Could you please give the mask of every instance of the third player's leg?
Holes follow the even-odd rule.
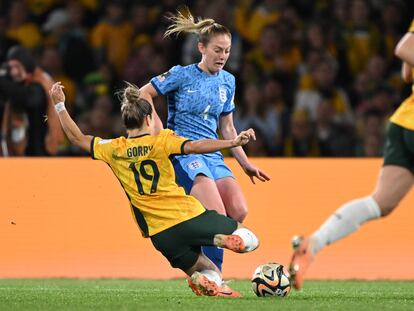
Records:
[[[225,177],[216,180],[216,184],[223,203],[224,203],[224,207],[228,216],[235,220],[242,223],[247,215],[248,209],[246,200],[239,185],[233,177]]]
[[[413,184],[414,180],[413,174],[406,168],[400,166],[390,165],[385,165],[381,170],[373,196],[374,199],[377,203],[381,210],[381,215],[385,216],[392,212],[403,198],[407,194],[411,188]]]

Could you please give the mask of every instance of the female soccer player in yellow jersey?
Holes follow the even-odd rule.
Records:
[[[302,287],[304,274],[318,252],[328,245],[356,231],[360,225],[370,220],[389,215],[398,205],[411,188],[414,182],[414,86],[413,93],[405,100],[391,117],[388,127],[384,153],[384,163],[374,192],[368,196],[351,201],[343,205],[330,216],[320,228],[308,237],[294,237],[293,241],[294,253],[290,265],[290,271],[293,285],[297,290]],[[402,76],[405,82],[413,83],[414,53],[414,19],[408,31],[395,47],[395,54],[403,61],[402,68]]]
[[[131,210],[144,237],[150,237],[154,247],[165,256],[173,267],[181,269],[188,275],[187,279],[191,288],[197,295],[239,297],[238,293],[223,283],[220,270],[201,252],[201,245],[213,245],[241,253],[252,251],[258,247],[259,241],[253,233],[234,220],[204,208],[199,201],[192,196],[186,195],[183,189],[176,184],[174,169],[169,157],[178,154],[203,153],[212,152],[225,148],[231,148],[244,145],[256,137],[252,129],[242,132],[232,140],[218,140],[212,139],[192,141],[176,135],[173,131],[166,129],[154,135],[153,111],[150,102],[140,97],[139,88],[129,84],[123,91],[122,98],[121,115],[129,136],[112,139],[104,139],[83,134],[67,112],[64,105],[65,97],[62,84],[58,82],[50,89],[50,94],[64,131],[72,143],[91,153],[92,158],[102,160],[108,164],[123,187],[131,204]]]

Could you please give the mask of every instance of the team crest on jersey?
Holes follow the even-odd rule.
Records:
[[[227,100],[227,91],[225,87],[221,86],[219,88],[219,97],[222,103],[224,104]]]
[[[160,81],[158,82],[163,82],[170,74],[170,72],[168,71],[162,74],[157,76],[157,79]]]
[[[203,167],[203,165],[200,161],[196,160],[194,160],[187,164],[188,168],[192,170],[195,170]]]

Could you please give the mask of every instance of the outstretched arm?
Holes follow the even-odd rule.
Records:
[[[401,71],[402,79],[407,83],[411,83],[412,81],[412,68],[408,63],[404,62],[403,62]]]
[[[64,104],[65,99],[65,95],[63,91],[64,86],[60,82],[56,82],[52,87],[49,92],[51,98],[54,105],[64,131],[71,143],[79,147],[88,152],[90,152],[90,147],[93,136],[88,135],[84,135],[76,124],[72,119],[66,110]]]
[[[244,171],[250,178],[253,184],[254,182],[255,184],[254,177],[258,178],[262,182],[270,180],[270,177],[264,172],[250,163],[250,162],[242,147],[231,149],[233,155],[236,159],[241,167],[242,167]],[[234,127],[232,113],[221,117],[220,120],[220,130],[222,135],[224,139],[232,139],[237,136],[237,132]]]
[[[412,67],[414,67],[414,52],[413,54],[414,46],[414,33],[408,32],[399,40],[399,41],[394,51],[394,54],[403,61],[405,62]]]
[[[154,119],[155,124],[154,125],[154,134],[158,134],[160,130],[164,129],[163,128],[163,125],[156,111],[155,107],[153,103],[153,99],[159,95],[154,87],[151,83],[147,83],[147,84],[140,88],[140,96],[148,101],[151,105],[153,110],[153,114],[152,115]]]
[[[412,69],[414,66],[414,56],[412,52],[414,49],[414,34],[408,31],[399,41],[394,51],[395,55],[403,61],[401,72],[402,78],[406,83],[412,83]]]
[[[228,148],[232,148],[244,145],[248,143],[252,139],[256,140],[253,129],[248,129],[247,131],[243,131],[237,136],[234,139],[224,140],[209,139],[203,140],[191,141],[187,142],[184,146],[184,153],[188,154],[197,153],[197,154],[204,153],[209,153],[218,151],[222,149]]]

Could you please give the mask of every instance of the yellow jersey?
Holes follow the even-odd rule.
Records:
[[[183,148],[188,139],[176,136],[172,130],[164,129],[157,136],[145,135],[137,137],[121,137],[114,139],[103,139],[95,136],[91,143],[91,158],[102,160],[108,164],[120,182],[131,204],[131,209],[143,236],[148,237],[156,234],[177,224],[202,214],[206,210],[197,199],[186,194],[183,188],[178,186],[175,181],[176,178],[174,168],[170,160],[170,156],[184,153]]]
[[[390,121],[402,127],[412,130],[414,130],[414,85],[412,88],[412,93],[408,98],[403,101],[399,107],[390,118]],[[409,28],[408,32],[414,32],[414,19],[413,19]],[[411,73],[414,79],[413,70],[412,73]]]

